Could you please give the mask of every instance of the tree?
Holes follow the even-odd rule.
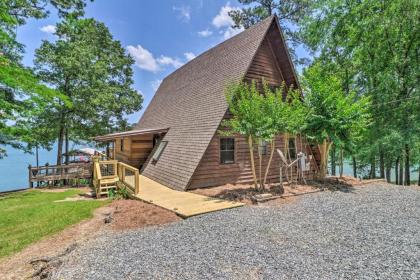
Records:
[[[301,91],[292,88],[286,89],[284,84],[283,84],[273,92],[263,81],[264,92],[262,93],[264,98],[264,107],[263,111],[265,115],[267,123],[265,135],[266,140],[270,140],[270,157],[266,169],[264,177],[263,185],[265,185],[271,164],[275,149],[275,137],[282,134],[284,138],[284,153],[285,157],[290,159],[288,148],[289,135],[293,135],[296,136],[301,134],[306,124],[309,111],[304,102]],[[295,145],[297,148],[297,141],[295,136]]]
[[[309,12],[311,0],[237,0],[242,4],[249,7],[245,7],[239,10],[233,10],[228,13],[234,22],[233,28],[244,28],[246,29],[268,17],[275,14],[279,18],[279,23],[284,33],[289,47],[289,51],[296,62],[303,63],[304,59],[298,61],[295,54],[294,48],[302,43],[302,41],[299,37],[298,29],[300,20]]]
[[[24,0],[20,1],[4,0],[0,2],[0,106],[1,110],[0,115],[0,145],[10,145],[16,148],[24,148],[22,141],[31,137],[31,131],[22,127],[16,127],[16,122],[20,122],[25,118],[30,118],[33,112],[33,108],[39,108],[44,104],[61,99],[63,103],[68,104],[63,95],[55,91],[40,83],[29,68],[24,67],[21,63],[22,54],[25,47],[16,40],[16,28],[25,24],[27,19],[33,18],[37,19],[44,18],[48,16],[47,4],[50,4],[58,10],[61,16],[69,12],[76,12],[82,15],[85,4],[85,0]],[[6,155],[5,149],[0,148],[0,158]]]
[[[260,167],[260,172],[259,181],[257,178],[254,157],[254,144],[260,140],[269,138],[273,132],[266,128],[270,128],[270,120],[264,112],[265,107],[264,100],[264,96],[260,94],[255,82],[250,85],[245,82],[239,82],[241,83],[229,85],[226,90],[226,99],[228,103],[230,112],[233,116],[229,119],[224,121],[222,126],[226,129],[220,133],[232,135],[237,134],[243,135],[247,139],[250,157],[251,166],[255,189],[258,189],[258,180],[260,183],[260,188],[263,189],[261,174],[261,164]]]
[[[125,51],[120,42],[114,39],[105,25],[92,19],[85,19],[72,15],[68,15],[63,22],[58,24],[56,30],[57,40],[53,42],[43,41],[41,47],[36,50],[35,65],[36,73],[40,79],[65,95],[74,106],[70,109],[62,103],[52,105],[47,108],[45,116],[51,124],[56,126],[58,133],[56,137],[58,144],[57,164],[61,164],[61,156],[64,142],[67,153],[69,139],[74,141],[89,140],[95,135],[107,133],[120,123],[124,123],[126,115],[141,109],[142,97],[133,87],[132,72],[133,59]]]
[[[357,94],[369,96],[371,100],[372,125],[369,132],[365,136],[365,141],[360,142],[361,146],[355,146],[353,151],[359,151],[356,156],[359,164],[364,165],[370,165],[370,177],[375,176],[379,158],[380,177],[390,172],[392,165],[399,171],[399,167],[405,165],[405,178],[408,185],[411,164],[410,157],[413,153],[411,148],[415,145],[417,132],[413,121],[419,118],[419,102],[420,98],[418,73],[419,69],[419,54],[418,50],[420,45],[418,14],[420,3],[414,0],[382,1],[345,1],[318,0],[312,1],[310,11],[300,22],[300,34],[307,46],[325,63],[340,66],[335,72],[339,75],[344,89],[356,90]]]
[[[321,154],[320,171],[320,178],[325,178],[327,171],[328,157],[331,145],[335,143],[338,147],[342,147],[350,139],[357,139],[368,126],[370,117],[368,112],[369,106],[369,99],[365,97],[358,97],[353,91],[346,95],[344,94],[341,87],[341,82],[337,77],[323,71],[321,64],[316,63],[304,71],[303,79],[303,83],[305,95],[305,102],[310,111],[310,115],[307,119],[306,127],[304,132],[311,140],[317,143]]]

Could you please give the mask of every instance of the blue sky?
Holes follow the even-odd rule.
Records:
[[[137,122],[146,107],[152,98],[161,80],[166,76],[186,62],[215,45],[239,32],[231,28],[231,21],[227,14],[229,10],[236,9],[241,6],[236,1],[216,0],[207,1],[203,0],[188,0],[184,1],[166,0],[153,1],[123,0],[98,0],[87,4],[85,17],[92,17],[99,21],[104,22],[110,30],[115,39],[119,40],[136,61],[134,68],[135,89],[142,93],[144,97],[143,110],[129,116],[130,122]],[[54,25],[58,22],[57,14],[53,11],[47,19],[39,20],[31,20],[18,29],[18,40],[26,45],[26,54],[24,58],[24,63],[29,66],[33,66],[34,50],[40,46],[42,40],[54,40]]]

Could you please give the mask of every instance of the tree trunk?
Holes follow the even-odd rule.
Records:
[[[420,186],[420,163],[419,161],[418,175],[418,186]]]
[[[354,156],[352,156],[353,166],[353,174],[354,178],[357,178],[357,166],[356,157]]]
[[[286,161],[288,159],[290,159],[289,156],[289,135],[288,133],[284,133],[284,144],[283,153],[285,157]]]
[[[339,168],[340,178],[344,177],[343,176],[344,162],[344,155],[343,155],[344,153],[343,148],[340,148],[340,163]]]
[[[410,149],[408,144],[405,144],[405,185],[409,186],[410,184]]]
[[[322,144],[318,145],[321,155],[320,168],[319,175],[320,179],[325,179],[326,175],[327,175],[328,161],[329,154],[329,150],[331,146],[332,142],[329,142],[325,139]]]
[[[380,178],[385,178],[385,171],[384,154],[382,148],[380,148],[380,159],[379,157],[380,163]]]
[[[259,166],[259,178],[260,190],[264,190],[265,187],[264,187],[262,179],[262,151],[259,143],[258,150]]]
[[[69,163],[69,141],[68,128],[66,128],[65,131],[65,164],[68,165]]]
[[[331,157],[331,174],[332,176],[336,176],[336,145],[334,145],[332,146]]]
[[[36,167],[39,168],[39,146],[37,145],[35,146],[36,154]],[[37,185],[38,188],[40,186],[40,182],[38,180],[36,185]]]
[[[39,147],[37,144],[35,150],[36,148],[36,166],[38,169],[39,165]]]
[[[399,183],[399,157],[397,157],[395,164],[395,184],[398,185]]]
[[[256,174],[254,158],[253,149],[253,143],[252,136],[248,136],[248,145],[250,153],[250,157],[252,173],[254,182],[254,185],[255,189],[258,189],[258,184]]]
[[[64,131],[64,127],[65,126],[61,125],[59,131],[58,139],[57,156],[57,165],[61,165],[62,161],[62,153],[63,143]]]
[[[274,137],[271,141],[270,146],[271,150],[270,151],[270,155],[268,163],[266,169],[264,177],[264,181],[263,182],[264,186],[265,186],[269,171],[273,157],[275,149],[275,139]]]
[[[375,179],[376,177],[376,162],[375,162],[376,160],[374,156],[371,161],[370,179]]]
[[[391,167],[388,163],[385,169],[386,181],[389,183],[391,183]]]
[[[403,181],[404,175],[404,157],[401,157],[399,168],[399,185],[403,185],[404,183],[404,179]]]

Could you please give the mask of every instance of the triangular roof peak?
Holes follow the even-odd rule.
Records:
[[[272,32],[281,32],[275,15],[270,17],[242,32],[206,51],[175,71],[164,79],[156,93],[137,125],[134,129],[146,129],[158,127],[171,127],[163,139],[169,142],[156,163],[148,163],[143,170],[143,175],[172,188],[186,189],[194,172],[218,127],[228,107],[225,99],[224,90],[229,83],[240,81],[246,73],[264,39]],[[278,42],[273,44],[285,44],[282,37]],[[283,45],[283,51],[287,52],[287,47]],[[291,70],[294,66],[289,62]]]

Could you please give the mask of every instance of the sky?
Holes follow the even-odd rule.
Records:
[[[144,96],[143,110],[128,116],[129,122],[136,123],[152,98],[163,78],[196,56],[241,31],[231,28],[232,22],[228,14],[229,10],[238,9],[242,6],[237,1],[215,0],[187,0],[183,1],[167,0],[148,1],[128,0],[97,0],[87,4],[85,17],[91,17],[106,24],[115,39],[121,41],[122,45],[135,60],[134,71],[134,88]],[[41,45],[42,40],[54,40],[55,25],[59,20],[54,9],[48,18],[40,20],[31,20],[18,29],[18,40],[24,44],[26,52],[24,58],[24,65],[33,66],[34,51]]]

